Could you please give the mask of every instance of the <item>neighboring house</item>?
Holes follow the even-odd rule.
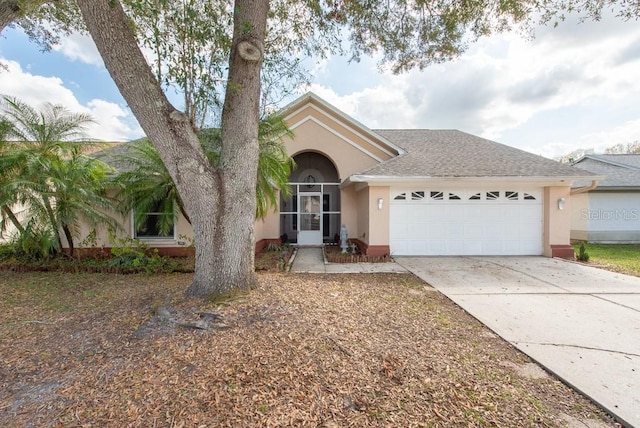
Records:
[[[576,195],[572,198],[572,216],[571,239],[583,241],[603,243],[640,243],[640,154],[609,154],[603,155],[587,154],[572,164],[576,167],[606,177],[598,182],[597,187],[587,193]]]
[[[295,159],[297,166],[290,180],[294,195],[282,201],[278,211],[255,224],[256,250],[286,234],[288,241],[304,245],[316,245],[333,241],[344,223],[351,238],[369,255],[541,255],[573,258],[573,250],[570,245],[570,187],[578,180],[590,180],[593,174],[570,166],[456,130],[371,130],[313,94],[305,94],[281,111],[295,137],[286,141],[287,152]],[[153,230],[135,236],[130,218],[123,223],[129,234],[167,251],[176,249],[187,242],[184,236],[192,236],[191,227],[179,216],[170,236],[153,236]],[[105,233],[98,234],[98,244],[108,246]]]

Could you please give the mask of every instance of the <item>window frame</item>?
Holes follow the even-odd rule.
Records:
[[[175,210],[175,206],[174,205],[173,214],[173,224],[171,232],[171,235],[161,236],[151,236],[153,235],[140,236],[136,226],[135,217],[135,208],[132,209],[130,213],[131,225],[131,234],[132,238],[141,241],[149,241],[176,240],[178,217]],[[165,215],[164,213],[155,211],[157,212],[146,212],[145,217],[147,218],[151,215],[157,215],[155,216]]]

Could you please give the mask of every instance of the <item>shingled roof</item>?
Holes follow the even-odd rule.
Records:
[[[408,152],[361,173],[368,176],[397,177],[529,177],[568,178],[587,178],[595,174],[518,149],[456,130],[436,130],[418,129],[412,130],[385,129],[373,131]]]
[[[605,180],[600,180],[597,189],[640,188],[640,155],[636,154],[611,154],[603,155],[587,154],[573,164],[576,167],[600,175],[606,176]]]

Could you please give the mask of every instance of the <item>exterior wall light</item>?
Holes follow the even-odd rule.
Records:
[[[377,202],[377,206],[378,210],[382,210],[383,208],[383,198],[378,198]]]
[[[557,201],[558,210],[563,210],[564,208],[565,202],[566,202],[565,198],[559,198]]]
[[[306,183],[308,183],[307,186],[307,188],[313,188],[316,182],[316,180],[314,176],[310,174],[304,179],[305,184]]]

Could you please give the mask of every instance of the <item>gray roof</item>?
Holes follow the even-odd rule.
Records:
[[[600,181],[596,189],[627,188],[640,188],[640,155],[626,154],[621,154],[599,155],[589,154],[584,156],[573,164],[575,167],[597,174],[606,176],[606,179]]]
[[[424,129],[408,130],[397,130],[387,129],[374,131],[398,146],[404,149],[407,153],[382,163],[362,173],[367,175],[397,177],[541,177],[585,178],[593,174],[547,158],[456,130],[428,130]]]
[[[119,172],[124,172],[132,169],[130,164],[125,160],[130,154],[131,147],[141,140],[139,139],[130,141],[113,145],[104,149],[91,154],[91,156],[109,165],[114,168]]]

